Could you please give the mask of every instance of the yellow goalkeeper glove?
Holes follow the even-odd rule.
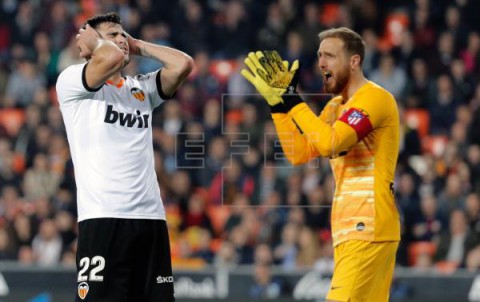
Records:
[[[293,92],[296,90],[289,87],[292,84],[296,85],[293,80],[295,78],[295,74],[299,67],[299,63],[298,60],[294,61],[290,70],[288,61],[283,61],[277,51],[268,51],[262,52],[258,51],[254,53],[250,52],[244,62],[250,70],[242,69],[241,73],[257,90],[265,99],[271,107],[276,106],[283,103],[282,95],[286,92],[288,87],[289,92]]]

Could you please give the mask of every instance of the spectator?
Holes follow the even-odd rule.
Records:
[[[40,89],[45,86],[46,81],[44,75],[38,73],[35,63],[32,58],[25,57],[20,59],[19,66],[10,76],[7,85],[6,95],[4,102],[6,107],[17,107],[24,108],[29,105],[32,101],[36,90]]]
[[[436,74],[440,74],[449,73],[450,65],[455,57],[455,50],[454,37],[451,32],[442,32],[438,38],[437,47],[433,54],[429,56],[429,66],[431,66],[432,70]]]
[[[467,149],[467,160],[468,166],[470,170],[471,182],[471,187],[473,191],[480,192],[480,146],[478,145],[470,145]]]
[[[32,242],[33,238],[36,234],[34,233],[35,231],[32,225],[31,218],[24,213],[23,212],[19,212],[12,221],[13,237],[17,250],[21,249],[22,246],[30,246]]]
[[[214,56],[220,58],[235,58],[246,53],[250,50],[250,37],[252,36],[250,32],[250,24],[247,18],[248,16],[245,9],[245,5],[243,1],[235,0],[228,0],[219,12],[220,22],[213,27],[210,42],[211,49]],[[233,39],[230,37],[236,37]]]
[[[434,82],[431,77],[429,73],[429,69],[425,60],[420,58],[415,58],[412,62],[411,66],[410,66],[412,74],[407,81],[407,84],[405,90],[405,96],[414,96],[417,101],[413,104],[404,104],[408,107],[421,108],[427,108],[430,97],[434,88]]]
[[[230,240],[233,244],[237,255],[238,255],[238,264],[252,264],[254,261],[254,249],[250,241],[250,238],[248,233],[243,225],[239,225],[232,229],[230,236]]]
[[[261,243],[256,245],[254,253],[254,264],[259,265],[272,265],[273,263],[273,253],[271,248],[268,244],[264,243]]]
[[[297,241],[297,237],[299,226],[293,223],[288,223],[283,227],[282,232],[281,240],[278,246],[275,247],[274,252],[274,257],[277,263],[286,271],[293,271],[296,267],[296,261],[298,253]]]
[[[370,79],[383,87],[389,91],[394,95],[396,99],[400,99],[403,93],[407,83],[407,79],[406,74],[404,70],[396,66],[395,60],[393,56],[389,54],[385,54],[381,56],[379,66],[378,68],[373,70]]]
[[[378,50],[378,37],[375,31],[371,28],[365,28],[362,33],[362,37],[365,42],[365,55],[363,64],[363,68],[366,76],[370,77],[371,73],[375,70],[378,65],[380,54]]]
[[[54,221],[49,219],[45,219],[40,225],[39,233],[34,237],[32,244],[33,253],[37,264],[44,266],[48,266],[57,265],[60,260],[62,249],[62,241]]]
[[[281,11],[279,4],[274,2],[269,5],[266,18],[264,27],[263,27],[258,31],[257,42],[258,49],[281,49],[282,46],[281,41],[286,29],[286,23],[282,16]]]
[[[478,71],[480,66],[479,67],[480,62],[478,60],[480,53],[480,36],[478,32],[469,32],[468,38],[467,47],[460,52],[460,57],[463,61],[465,68],[467,74],[473,75],[475,71]]]
[[[200,229],[199,231],[198,246],[196,250],[192,253],[192,257],[201,259],[206,262],[204,263],[212,264],[214,260],[215,256],[215,252],[211,249],[212,239],[212,235],[210,231],[206,229]]]
[[[219,204],[224,204],[228,205],[232,204],[234,198],[238,193],[242,193],[249,197],[251,197],[255,190],[255,182],[253,178],[242,170],[241,162],[237,159],[232,157],[221,171],[217,172],[212,181],[210,188],[210,195],[214,203]]]
[[[307,269],[313,267],[313,266],[319,257],[319,243],[315,232],[307,226],[303,226],[300,230],[298,237],[298,251],[296,265],[296,269]]]
[[[470,231],[467,224],[465,213],[461,210],[452,210],[450,217],[450,225],[449,232],[445,232],[440,239],[435,257],[435,261],[444,260],[455,263],[459,266],[465,266],[466,255],[471,251],[478,242],[474,236]]]
[[[325,194],[322,187],[318,186],[311,191],[307,195],[308,205],[304,208],[305,212],[305,217],[306,225],[314,230],[318,231],[321,229],[329,229],[330,213],[330,207],[327,201],[326,202]]]
[[[466,263],[466,267],[468,271],[474,273],[478,272],[479,269],[480,271],[480,245],[478,245],[470,251],[467,256]]]
[[[249,293],[251,298],[255,300],[272,300],[280,298],[282,294],[282,283],[278,280],[272,277],[271,272],[271,266],[267,264],[260,263],[255,265],[254,270],[254,283],[250,286]]]
[[[207,153],[203,163],[204,164],[203,168],[198,170],[196,174],[197,176],[197,182],[200,186],[205,187],[210,187],[212,180],[216,174],[222,171],[223,165],[226,158],[228,152],[226,143],[224,138],[220,136],[216,136],[209,140],[209,144],[207,148]]]
[[[57,52],[66,47],[71,37],[75,35],[77,31],[74,24],[73,24],[71,15],[66,2],[62,1],[55,1],[51,3],[51,7],[46,8],[49,13],[44,15],[44,20],[42,20],[41,25],[42,31],[48,32],[52,42],[52,50]]]
[[[216,268],[223,269],[228,268],[226,269],[231,269],[237,266],[238,264],[238,255],[236,252],[235,247],[232,242],[228,240],[224,240],[214,258],[214,259],[213,263]]]
[[[476,193],[471,193],[467,195],[465,202],[465,213],[470,232],[472,232],[480,240],[480,196]]]
[[[14,260],[16,258],[15,251],[12,238],[8,229],[4,227],[0,227],[0,260],[6,261],[10,260]]]
[[[452,175],[447,176],[447,183],[446,181],[445,189],[441,192],[438,200],[439,208],[442,214],[448,216],[453,210],[462,208],[464,205],[465,197],[464,193],[462,189],[462,184],[461,180],[459,176],[455,174],[450,174]]]
[[[24,180],[23,189],[25,195],[28,200],[33,200],[39,197],[44,197],[51,198],[55,193],[60,183],[60,179],[59,175],[51,171],[48,157],[42,153],[38,153],[34,159],[33,167],[26,171]]]
[[[303,17],[300,22],[297,28],[298,31],[304,44],[304,53],[306,57],[311,59],[316,58],[316,54],[318,49],[315,43],[309,43],[306,41],[314,41],[318,38],[318,34],[324,29],[320,23],[318,17],[320,12],[318,4],[312,1],[310,1],[305,4],[303,11]]]
[[[186,52],[192,54],[198,51],[208,49],[208,33],[210,28],[204,24],[207,24],[207,17],[205,13],[205,9],[199,1],[193,0],[189,0],[181,3],[181,12],[179,17],[175,21],[174,26],[183,28],[183,30],[178,32],[174,36],[175,41],[178,45],[178,47]]]
[[[59,74],[60,73],[66,68],[71,65],[83,63],[83,59],[79,56],[77,47],[76,46],[76,40],[73,36],[69,39],[69,43],[63,48],[61,50],[58,57],[57,70],[55,71]]]
[[[442,74],[437,78],[436,87],[436,91],[432,97],[428,109],[430,113],[430,130],[432,134],[444,135],[447,134],[450,126],[455,120],[455,111],[460,102],[455,97],[451,78],[446,74]]]
[[[441,233],[446,229],[446,224],[440,215],[438,210],[437,201],[435,196],[431,194],[425,194],[421,199],[420,214],[416,218],[412,228],[413,240],[418,241],[430,241],[437,242]]]
[[[206,201],[204,196],[200,192],[196,192],[189,196],[187,210],[181,213],[182,221],[180,228],[181,231],[186,230],[189,228],[196,227],[201,228],[206,230],[213,236],[214,233],[211,221],[209,217],[206,212]]]
[[[452,76],[452,81],[454,89],[455,98],[462,104],[467,104],[472,97],[473,96],[474,88],[475,81],[471,75],[467,74],[463,60],[457,58],[453,60],[450,66],[451,67],[450,72]]]

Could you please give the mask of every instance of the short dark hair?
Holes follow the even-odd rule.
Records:
[[[360,55],[360,65],[362,65],[365,54],[365,42],[359,34],[352,30],[348,28],[344,27],[334,28],[323,31],[319,34],[320,41],[321,41],[327,38],[337,38],[341,39],[344,43],[345,48],[347,52],[350,56],[353,55]]]
[[[121,25],[121,20],[119,15],[115,12],[108,12],[110,13],[100,14],[96,15],[90,18],[86,21],[86,24],[90,25],[92,28],[96,29],[100,24],[105,23],[113,23]]]

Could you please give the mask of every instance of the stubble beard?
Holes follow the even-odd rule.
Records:
[[[346,87],[348,83],[349,79],[349,72],[347,68],[346,68],[342,70],[338,72],[338,73],[334,78],[334,83],[333,83],[329,85],[328,83],[324,84],[324,89],[326,93],[328,93],[336,95],[340,94]]]

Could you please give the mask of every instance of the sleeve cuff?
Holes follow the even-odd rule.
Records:
[[[97,88],[92,88],[88,86],[86,79],[86,69],[89,63],[87,62],[84,66],[82,72],[82,83],[85,89],[90,92],[96,92],[100,90],[102,88],[103,84]]]
[[[288,113],[288,111],[284,104],[283,103],[279,103],[273,106],[269,106],[272,114],[277,113]]]
[[[165,95],[162,89],[161,82],[160,74],[163,69],[163,68],[157,72],[156,79],[157,91],[161,99],[166,100],[168,100],[174,98],[176,94],[176,91],[173,95],[169,96]]]
[[[299,104],[305,103],[304,102],[298,94],[287,94],[283,96],[284,105],[287,111],[285,112],[290,112],[293,108]]]

